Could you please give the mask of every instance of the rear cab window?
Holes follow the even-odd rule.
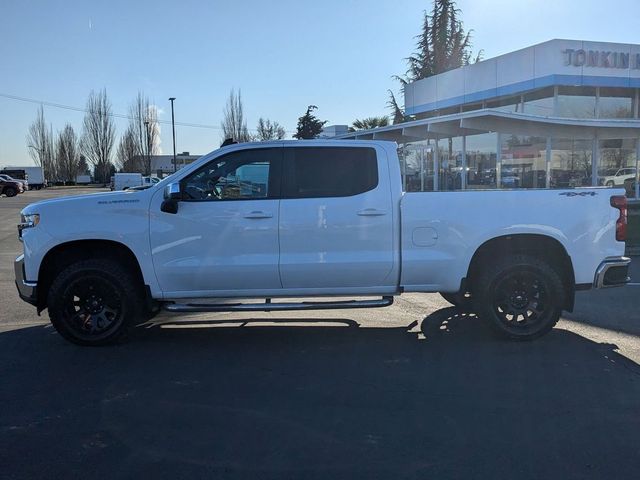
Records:
[[[378,184],[378,169],[376,152],[375,148],[349,147],[290,147],[284,148],[284,170],[282,192],[283,198],[306,198],[347,197],[361,194],[376,188]]]

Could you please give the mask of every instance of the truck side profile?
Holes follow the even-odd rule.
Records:
[[[440,292],[451,302],[474,310],[500,332],[515,339],[533,339],[554,327],[563,310],[572,310],[575,290],[625,285],[630,260],[623,255],[626,226],[626,200],[623,193],[601,188],[504,191],[403,192],[395,142],[319,140],[235,144],[216,150],[146,190],[96,194],[43,201],[24,208],[19,231],[25,250],[15,261],[16,283],[22,299],[49,313],[52,324],[67,340],[92,346],[117,341],[131,327],[163,308],[172,312],[313,309],[387,306],[402,292]],[[364,297],[368,300],[297,302],[270,299],[322,297]],[[223,303],[214,299],[237,298],[237,303]]]

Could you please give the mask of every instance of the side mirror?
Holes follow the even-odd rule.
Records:
[[[175,182],[167,185],[164,190],[164,200],[175,200],[177,201],[181,199],[181,191],[179,182]]]
[[[161,205],[161,211],[166,213],[175,214],[178,212],[178,203],[181,198],[181,191],[179,183],[175,182],[167,185],[164,190],[164,200]]]

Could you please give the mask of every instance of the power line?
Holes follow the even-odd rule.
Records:
[[[46,101],[2,93],[0,93],[0,97],[18,101],[26,102],[51,107],[85,113],[89,112],[86,109],[78,107]],[[175,122],[176,126],[222,130],[223,127],[212,125],[184,122]],[[129,120],[133,120],[134,118],[128,115],[116,113],[110,113],[109,116],[111,117]],[[159,119],[155,121],[160,124],[171,125],[171,121]],[[256,129],[248,129],[249,131],[256,132]],[[291,131],[286,131],[286,133],[294,133]]]

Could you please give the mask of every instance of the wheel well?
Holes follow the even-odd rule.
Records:
[[[473,290],[473,283],[484,263],[506,254],[519,253],[524,253],[544,259],[554,268],[561,278],[565,287],[566,296],[564,310],[573,311],[575,292],[575,277],[572,262],[563,245],[557,240],[549,236],[533,234],[517,234],[498,237],[489,240],[480,246],[473,255],[466,278],[467,289]]]
[[[106,258],[115,260],[131,272],[143,291],[144,285],[144,279],[137,259],[133,252],[126,246],[118,242],[106,240],[81,240],[64,243],[56,246],[47,252],[41,263],[38,276],[37,299],[38,313],[46,307],[48,291],[57,274],[69,265],[77,261],[95,258]]]

